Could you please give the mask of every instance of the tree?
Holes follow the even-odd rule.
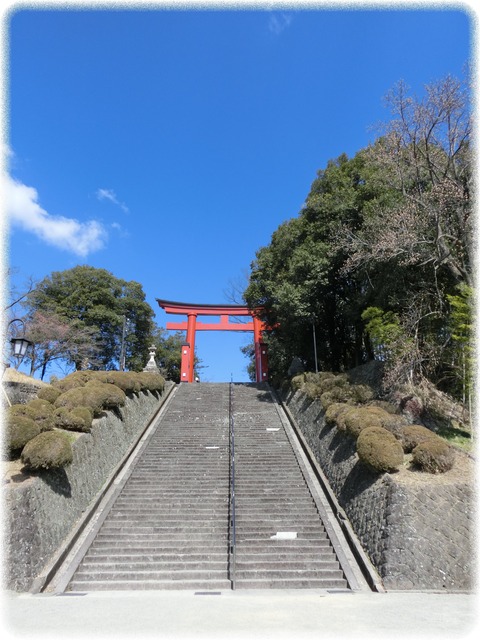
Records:
[[[394,117],[385,126],[381,137],[350,159],[344,154],[319,171],[300,213],[282,224],[273,234],[270,244],[258,250],[244,294],[247,305],[265,307],[265,321],[275,328],[268,337],[270,370],[275,378],[285,376],[293,357],[298,356],[308,369],[313,369],[312,322],[316,330],[319,365],[321,369],[341,371],[376,357],[387,361],[392,380],[416,382],[425,377],[435,383],[447,384],[446,391],[456,391],[452,379],[452,361],[456,371],[467,370],[468,349],[460,359],[458,332],[447,319],[458,294],[458,286],[471,287],[473,276],[472,152],[469,97],[467,89],[457,79],[447,78],[426,88],[425,98],[418,100],[409,96],[404,84],[400,83],[386,98]],[[451,351],[457,346],[455,358]]]
[[[79,362],[87,362],[94,366],[98,364],[99,348],[95,340],[95,330],[90,327],[81,326],[77,320],[69,321],[55,315],[47,315],[37,310],[32,317],[26,321],[26,337],[33,343],[25,358],[25,362],[30,362],[30,376],[34,375],[36,371],[40,371],[40,377],[43,381],[48,367],[52,362],[62,360],[68,363]]]
[[[158,366],[162,374],[168,380],[174,381],[176,383],[180,383],[181,363],[181,349],[185,339],[183,332],[176,332],[170,335],[164,328],[156,327],[153,333],[153,344],[156,349],[156,354],[155,358]]]
[[[251,269],[250,281],[245,293],[245,299],[250,306],[265,306],[267,323],[277,327],[269,337],[269,366],[274,375],[285,375],[294,357],[301,357],[308,369],[314,367],[313,322],[316,328],[318,361],[321,368],[336,371],[352,367],[365,361],[370,355],[369,348],[364,339],[361,311],[369,304],[369,288],[364,278],[341,271],[347,255],[337,238],[344,224],[348,224],[353,228],[358,227],[374,202],[387,202],[391,196],[390,192],[376,182],[373,170],[364,154],[360,153],[352,159],[343,154],[318,173],[299,216],[284,223],[273,233],[270,245],[260,248]]]
[[[153,310],[145,300],[145,295],[140,284],[133,281],[128,282],[117,278],[109,271],[88,266],[77,266],[72,269],[60,272],[54,272],[42,280],[28,296],[25,305],[32,316],[37,312],[56,317],[67,323],[75,323],[77,330],[89,330],[95,334],[95,344],[99,354],[95,362],[90,362],[89,367],[112,369],[117,368],[119,360],[124,316],[128,320],[128,331],[126,337],[126,367],[131,370],[141,370],[148,360],[148,349],[151,341]],[[72,351],[67,354],[67,362],[77,369],[85,367],[84,356],[78,352]]]
[[[382,177],[398,194],[397,207],[376,207],[358,231],[349,227],[345,236],[345,245],[350,255],[348,267],[353,268],[384,262],[396,262],[401,265],[427,266],[432,272],[432,278],[440,278],[445,274],[456,282],[473,285],[473,217],[471,195],[472,191],[473,157],[470,141],[472,129],[468,89],[458,80],[448,76],[442,80],[426,87],[425,98],[419,99],[409,96],[407,86],[401,81],[386,97],[394,118],[384,126],[384,135],[368,149],[368,155]]]

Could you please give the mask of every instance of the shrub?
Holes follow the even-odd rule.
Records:
[[[345,424],[342,418],[345,414],[347,412],[352,409],[352,405],[345,403],[337,403],[339,402],[330,404],[326,410],[325,415],[325,420],[327,424],[333,424],[337,426],[340,430],[345,430]]]
[[[81,377],[76,377],[72,374],[63,379],[54,381],[52,385],[55,389],[59,389],[63,393],[78,388],[85,386],[85,382]]]
[[[72,409],[65,407],[60,407],[55,410],[55,425],[59,428],[67,430],[71,430],[85,432],[90,432],[93,418],[92,412],[86,407],[79,406]]]
[[[72,415],[81,419],[83,423],[81,431],[86,432],[90,432],[91,430],[93,419],[93,414],[91,410],[87,407],[80,406],[76,407],[71,411]]]
[[[454,466],[455,456],[453,449],[444,441],[440,437],[436,436],[434,438],[426,439],[414,448],[412,454],[412,461],[414,465],[429,473],[443,473],[449,470]]]
[[[401,427],[396,434],[396,436],[401,443],[405,453],[410,453],[418,445],[430,439],[439,437],[432,431],[421,425],[407,425]]]
[[[362,430],[368,427],[382,427],[382,418],[384,417],[380,412],[382,411],[374,407],[357,407],[350,409],[343,417],[347,433],[357,439]]]
[[[31,418],[40,426],[42,431],[52,430],[54,426],[54,420],[53,416],[54,410],[54,406],[46,400],[38,399],[34,399],[26,405],[31,411]]]
[[[55,388],[54,386],[50,385],[44,387],[40,389],[37,395],[37,398],[47,401],[53,405],[58,397],[62,392],[59,388]]]
[[[10,454],[17,452],[20,452],[27,443],[41,433],[41,426],[35,422],[30,418],[24,415],[19,415],[14,418],[8,418],[6,422],[5,446]]]
[[[75,387],[77,388],[72,388],[62,393],[57,399],[54,404],[55,408],[65,407],[71,410],[72,409],[78,406],[86,406],[86,396],[84,387]],[[94,408],[95,407],[91,407],[93,412],[95,413]]]
[[[26,404],[13,404],[7,408],[6,417],[7,421],[12,420],[18,416],[24,416],[33,419],[34,415],[34,409]]]
[[[162,375],[154,373],[142,372],[137,374],[139,380],[142,386],[142,389],[152,392],[163,392],[165,384],[165,380]]]
[[[346,376],[342,375],[324,374],[324,376],[318,379],[317,384],[322,391],[323,392],[327,392],[337,387],[341,388],[350,387],[349,383]]]
[[[89,407],[90,406],[94,409],[94,413],[98,411],[98,407],[105,409],[112,409],[120,406],[124,406],[126,399],[125,392],[115,385],[92,380],[86,384],[84,389],[85,397],[85,406]]]
[[[349,386],[333,386],[330,390],[325,392],[321,394],[320,399],[321,405],[325,412],[331,404],[336,403],[349,403],[353,404],[352,396],[351,391]]]
[[[126,393],[137,393],[141,390],[142,386],[137,374],[135,372],[109,371],[106,376],[105,382],[110,383],[115,385]]]
[[[370,468],[378,472],[391,472],[399,469],[403,462],[403,450],[401,445],[393,434],[382,427],[374,426],[363,428],[358,436],[356,446],[358,456],[360,460]]]
[[[367,385],[361,384],[355,384],[350,386],[350,391],[352,399],[357,403],[364,404],[370,401],[374,398],[374,392],[372,388]]]
[[[317,384],[317,383],[308,381],[304,383],[303,390],[309,399],[316,399],[320,397],[322,393],[321,387]]]
[[[25,446],[21,454],[21,460],[28,468],[34,470],[56,468],[63,467],[71,463],[73,459],[73,452],[70,440],[67,434],[60,431],[50,431],[41,433],[29,441]]]
[[[290,384],[292,389],[296,391],[302,388],[305,382],[305,374],[300,374],[295,376],[291,379],[291,380]]]

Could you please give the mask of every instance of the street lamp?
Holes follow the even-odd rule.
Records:
[[[11,338],[10,342],[12,346],[12,355],[19,359],[20,362],[25,355],[28,348],[33,343],[25,337],[25,324],[23,320],[17,318],[13,318],[8,324],[7,328],[14,322],[21,322],[23,327],[23,334],[19,336]]]

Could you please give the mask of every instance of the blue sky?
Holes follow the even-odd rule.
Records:
[[[48,10],[39,5],[28,11],[12,3],[10,12],[3,15],[3,34],[7,48],[4,140],[9,152],[3,209],[10,217],[6,255],[18,283],[83,264],[106,269],[121,279],[140,281],[160,327],[168,320],[155,298],[208,303],[229,302],[227,294],[232,282],[241,287],[257,250],[268,243],[278,224],[298,214],[318,170],[345,151],[351,157],[376,137],[372,127],[389,117],[382,98],[401,78],[420,96],[424,85],[450,74],[460,77],[473,49],[473,15],[464,4],[453,10],[433,4],[344,8],[279,6],[268,9],[216,8],[175,10],[162,5],[137,8],[106,2],[102,9],[90,10],[80,4]],[[247,380],[246,361],[238,349],[250,341],[251,334],[197,332],[197,351],[204,365],[204,381]]]

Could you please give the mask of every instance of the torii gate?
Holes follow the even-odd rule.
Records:
[[[194,382],[194,360],[195,334],[197,330],[210,331],[254,331],[256,381],[259,382],[268,380],[268,362],[266,346],[262,338],[262,332],[267,329],[266,324],[258,317],[263,308],[250,309],[246,306],[233,305],[192,304],[157,299],[159,306],[167,312],[165,313],[187,315],[187,321],[176,323],[167,321],[166,330],[187,331],[186,340],[182,346],[181,369],[181,382]],[[220,323],[209,323],[197,322],[197,316],[220,316]],[[253,321],[242,323],[230,322],[230,316],[251,316]]]

